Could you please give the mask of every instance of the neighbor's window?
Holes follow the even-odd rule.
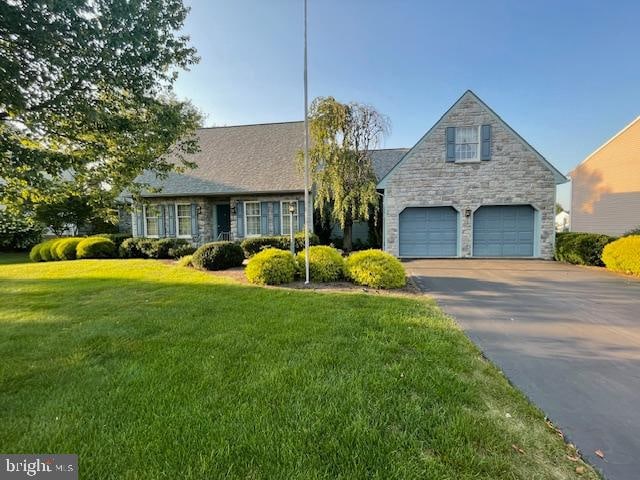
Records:
[[[284,235],[290,235],[290,216],[289,209],[291,204],[293,204],[294,210],[293,215],[293,219],[294,233],[297,229],[298,221],[298,202],[296,201],[291,202],[287,201],[281,201],[281,213],[282,219],[281,223],[282,229],[281,233]]]
[[[246,236],[259,236],[261,233],[261,206],[260,202],[245,202]]]
[[[154,205],[146,205],[144,209],[145,223],[145,236],[150,237],[155,237],[159,236],[159,210],[158,206]]]
[[[176,211],[177,237],[191,237],[191,204],[176,204]]]
[[[455,131],[455,160],[479,160],[479,127],[457,127]]]

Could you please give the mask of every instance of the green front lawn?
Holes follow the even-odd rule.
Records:
[[[566,458],[571,451],[545,423],[542,415],[517,392],[433,303],[421,299],[357,294],[331,294],[240,286],[206,273],[149,260],[89,260],[38,264],[7,262],[0,269],[0,452],[79,453],[81,479],[196,479],[245,478],[249,479],[370,478],[489,479],[596,478],[588,467],[583,475],[575,474],[577,463]]]

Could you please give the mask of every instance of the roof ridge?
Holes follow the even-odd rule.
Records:
[[[228,125],[214,126],[204,127],[200,127],[196,130],[218,129],[223,128],[230,128],[245,127],[258,126],[277,125],[288,124],[299,123],[303,123],[303,120],[298,120],[294,121],[271,122],[257,123],[250,124]]]

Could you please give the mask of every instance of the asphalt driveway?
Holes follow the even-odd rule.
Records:
[[[640,281],[617,275],[601,269],[572,266],[548,261],[520,260],[411,260],[404,265],[423,291],[435,297],[446,312],[453,316],[477,345],[565,434],[581,451],[586,458],[610,479],[638,479],[640,472]],[[593,454],[596,449],[605,453],[604,461]]]

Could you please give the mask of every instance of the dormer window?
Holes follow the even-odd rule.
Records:
[[[455,160],[460,161],[479,160],[478,151],[479,153],[479,127],[457,127],[455,130]]]

